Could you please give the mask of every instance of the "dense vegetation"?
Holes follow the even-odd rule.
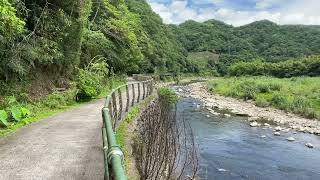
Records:
[[[246,100],[254,100],[256,105],[263,107],[272,106],[277,108],[283,110],[296,113],[304,116],[310,118],[316,118],[320,119],[320,77],[302,77],[286,78],[282,79],[267,77],[239,77],[237,78],[223,78],[211,81],[208,85],[210,90],[216,93],[221,94],[225,96],[229,96]]]
[[[171,27],[176,34],[179,41],[181,42],[188,52],[208,52],[220,55],[219,62],[215,64],[215,68],[219,71],[220,74],[224,75],[229,73],[228,69],[230,65],[239,62],[250,62],[259,59],[263,62],[277,63],[291,59],[307,57],[307,56],[320,54],[320,26],[289,25],[281,26],[267,20],[255,22],[241,27],[234,27],[215,20],[210,20],[203,23],[192,21],[188,21],[177,26],[173,25]]]
[[[248,62],[240,62],[232,64],[229,68],[228,71],[230,75],[235,76],[251,75],[255,76],[264,75],[279,77],[288,77],[308,75],[309,76],[320,76],[320,56],[312,56],[308,58],[297,59],[284,61],[277,63],[264,62],[260,60]]]
[[[57,108],[59,102],[63,105],[73,104],[75,100],[91,99],[100,96],[110,84],[111,78],[116,74],[180,72],[187,72],[198,73],[202,75],[270,75],[280,77],[288,77],[305,75],[314,76],[319,75],[320,69],[320,55],[320,26],[281,26],[268,21],[261,21],[240,27],[234,27],[215,20],[210,20],[203,23],[188,21],[180,25],[165,25],[159,15],[153,12],[145,0],[74,0],[56,0],[1,0],[0,5],[0,98],[0,122],[2,126],[7,126],[11,123],[18,122],[29,117],[37,103],[36,107]],[[57,94],[61,89],[66,95]]]
[[[116,1],[108,0],[86,0],[82,1],[60,0],[2,0],[0,4],[0,94],[0,127],[15,128],[17,124],[28,122],[28,118],[34,117],[42,112],[58,109],[74,105],[76,101],[98,97],[109,89],[113,77],[122,74],[164,72],[180,72],[187,71],[186,52],[176,39],[168,26],[162,23],[161,18],[151,10],[150,6],[143,0],[120,0]]]
[[[163,24],[161,18],[153,12],[149,5],[143,0],[113,1],[109,0],[57,1],[35,0],[37,1],[5,0],[0,3],[0,17],[1,21],[0,28],[0,46],[2,50],[0,56],[0,80],[4,83],[16,81],[32,80],[39,75],[48,76],[53,80],[59,82],[66,79],[73,79],[79,68],[87,67],[92,62],[98,60],[107,64],[107,68],[117,73],[131,73],[163,71],[186,71],[186,54],[183,48],[175,39],[173,34],[167,25]]]

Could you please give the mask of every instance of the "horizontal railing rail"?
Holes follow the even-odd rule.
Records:
[[[103,126],[102,127],[103,147],[104,155],[105,171],[104,180],[125,180],[126,178],[124,168],[124,155],[116,140],[115,136],[116,130],[118,126],[123,119],[130,108],[152,94],[154,86],[152,79],[145,81],[130,83],[120,86],[112,91],[107,97],[102,111]]]

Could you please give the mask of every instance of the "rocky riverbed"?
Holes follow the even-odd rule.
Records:
[[[194,83],[177,89],[181,95],[191,97],[199,100],[203,102],[205,107],[213,114],[216,115],[228,116],[231,114],[242,116],[248,116],[249,125],[250,123],[252,127],[261,126],[264,128],[274,128],[274,131],[295,131],[313,134],[320,135],[320,121],[315,119],[308,119],[289,113],[269,107],[267,108],[263,108],[255,106],[253,102],[248,102],[228,97],[221,96],[217,94],[210,93],[206,88],[206,83],[202,82],[198,82],[200,83]],[[270,126],[273,125],[274,127]]]

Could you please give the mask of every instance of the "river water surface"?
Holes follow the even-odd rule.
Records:
[[[203,179],[213,180],[220,179],[239,179],[278,180],[307,180],[309,179],[320,180],[320,137],[318,136],[301,133],[295,134],[292,132],[287,133],[281,132],[281,136],[274,136],[272,129],[255,128],[251,128],[248,124],[245,117],[225,117],[212,115],[202,107],[197,108],[197,104],[201,104],[200,102],[189,98],[183,98],[178,104],[178,117],[182,117],[190,123],[195,136],[195,140],[199,147],[200,167],[199,176]],[[311,142],[316,148],[310,149],[305,146],[306,142]],[[286,138],[292,136],[297,140],[293,142],[288,142]],[[267,138],[260,138],[263,134]]]

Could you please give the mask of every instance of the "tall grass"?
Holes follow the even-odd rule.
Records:
[[[266,107],[271,106],[283,110],[301,115],[308,118],[316,118],[320,119],[320,77],[302,77],[286,78],[282,79],[270,77],[231,77],[229,78],[222,78],[215,80],[210,81],[208,84],[209,89],[214,92],[225,96],[229,96],[245,100],[253,99],[256,105],[262,107]]]

